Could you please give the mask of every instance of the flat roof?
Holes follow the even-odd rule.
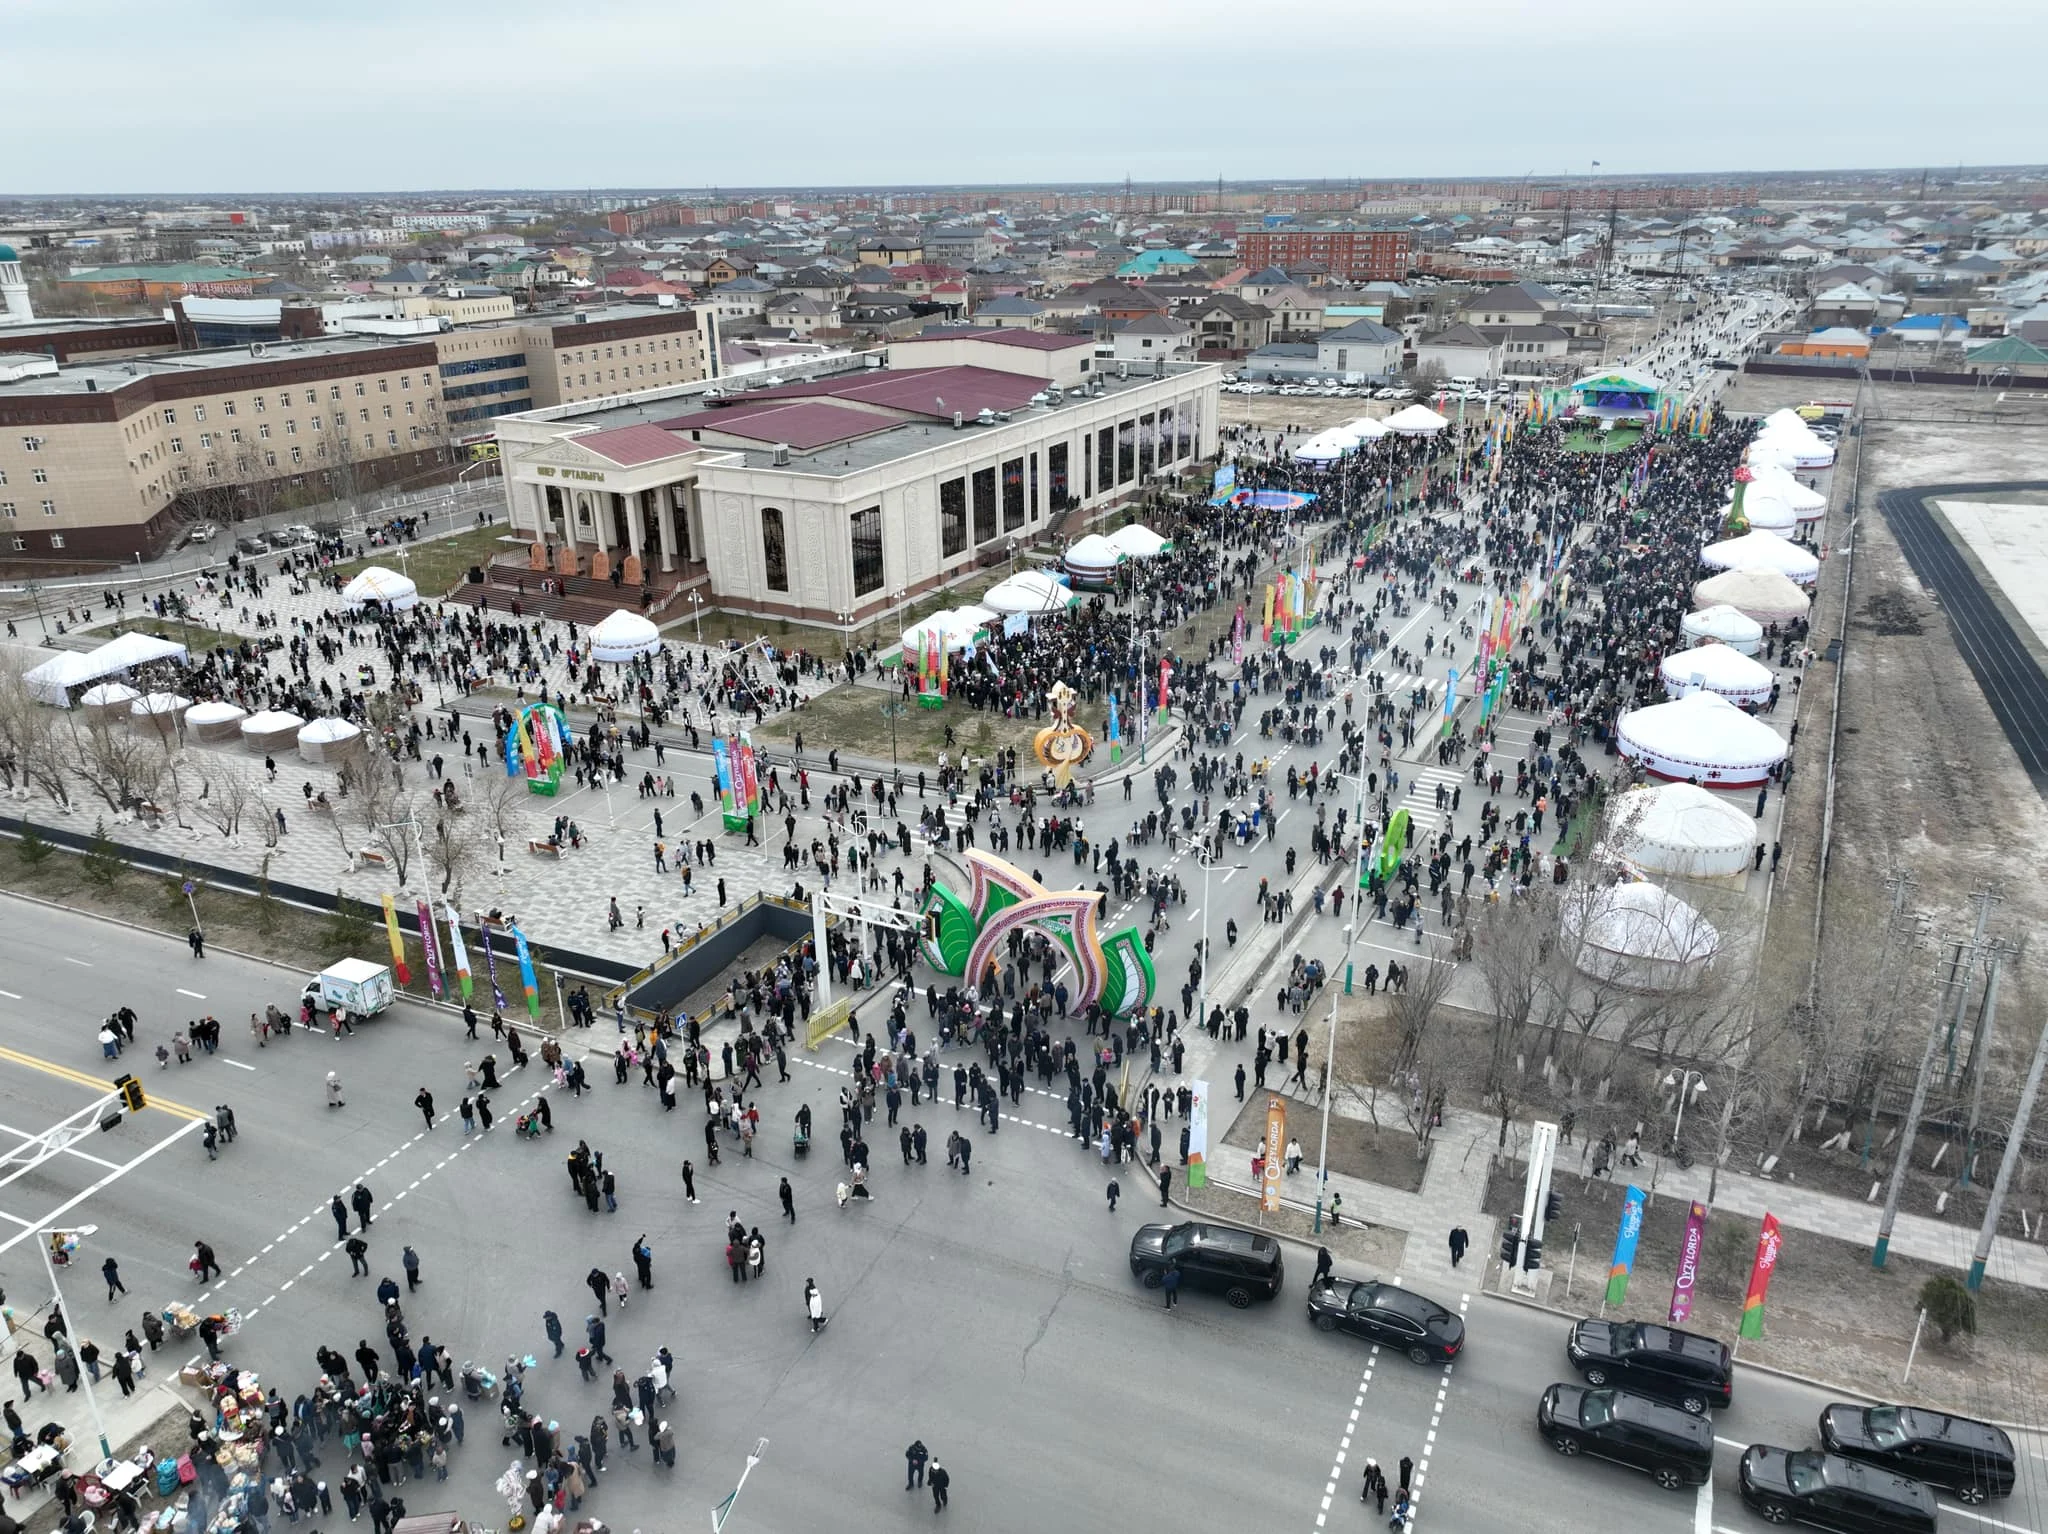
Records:
[[[363,355],[432,343],[432,334],[413,337],[325,337],[297,341],[263,342],[261,356],[253,356],[248,345],[62,365],[56,374],[36,377],[3,386],[15,394],[78,394],[117,391],[143,377],[187,377],[221,369],[245,367],[253,363],[271,363],[339,356]]]

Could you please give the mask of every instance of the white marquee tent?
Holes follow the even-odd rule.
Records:
[[[1589,975],[1648,991],[1673,989],[1710,963],[1721,942],[1717,930],[1696,909],[1656,884],[1635,881],[1610,887],[1582,889],[1569,899],[1562,917],[1566,938],[1576,944],[1574,964]]]
[[[1371,441],[1387,435],[1389,428],[1383,420],[1370,416],[1361,416],[1344,423],[1338,429],[1362,441]]]
[[[239,727],[243,742],[254,752],[269,754],[295,744],[297,734],[305,722],[290,711],[260,711],[241,720]]]
[[[1706,790],[1687,783],[1667,783],[1628,790],[1612,801],[1607,820],[1608,850],[1640,869],[1687,877],[1718,877],[1742,874],[1750,868],[1758,834],[1755,822],[1741,808]]]
[[[623,664],[643,655],[658,652],[661,646],[659,632],[655,624],[644,616],[622,609],[608,615],[589,630],[590,658],[602,663]]]
[[[1640,762],[1654,776],[1675,781],[1697,780],[1703,786],[1724,790],[1754,788],[1766,782],[1768,771],[1787,755],[1786,742],[1776,732],[1716,693],[1701,691],[1673,701],[1632,710],[1622,715],[1616,726],[1617,745],[1621,755]]]
[[[332,762],[344,759],[362,746],[362,732],[358,726],[340,718],[326,717],[309,722],[298,730],[296,738],[297,748],[302,759],[312,763]]]
[[[1007,578],[988,591],[981,599],[981,605],[999,614],[1042,614],[1062,611],[1080,600],[1074,591],[1051,574],[1040,570],[1027,570]]]
[[[1693,599],[1703,607],[1726,604],[1761,625],[1787,621],[1805,616],[1812,600],[1798,585],[1784,575],[1768,570],[1735,570],[1705,579],[1694,587]]]
[[[1761,648],[1763,626],[1733,607],[1724,604],[1704,608],[1689,614],[1680,622],[1681,631],[1696,643],[1708,641],[1716,642],[1746,656],[1752,656]]]
[[[936,612],[903,631],[901,642],[905,661],[912,661],[922,653],[929,635],[937,634],[946,651],[959,651],[972,641],[975,634],[990,622],[995,615],[987,609],[977,606]]]
[[[1301,441],[1292,451],[1291,456],[1295,462],[1322,464],[1334,463],[1358,446],[1356,440],[1332,430],[1327,430]]]
[[[1387,430],[1404,435],[1430,435],[1440,431],[1449,425],[1448,418],[1418,403],[1407,406],[1386,418],[1384,424]]]
[[[1757,570],[1774,571],[1801,585],[1809,585],[1817,580],[1820,562],[1816,556],[1774,533],[1753,531],[1739,537],[1708,545],[1700,553],[1701,562],[1712,568],[1726,570]]]
[[[38,700],[59,706],[68,706],[68,688],[99,679],[124,673],[139,665],[161,659],[185,660],[189,653],[184,645],[150,635],[129,631],[84,654],[65,652],[24,673],[24,682]]]
[[[246,710],[223,700],[210,700],[194,704],[185,711],[185,725],[194,738],[203,743],[217,743],[235,739],[239,734],[239,724],[246,716]]]
[[[377,603],[396,610],[407,610],[418,603],[417,585],[408,577],[378,566],[370,566],[347,583],[342,592],[343,601],[353,610]]]
[[[1147,527],[1134,523],[1121,528],[1108,535],[1108,542],[1129,557],[1141,559],[1153,558],[1171,546],[1171,541]]]
[[[1776,681],[1770,668],[1726,645],[1711,643],[1669,653],[1660,664],[1660,677],[1667,696],[1678,698],[1703,689],[1739,704],[1764,704],[1770,696]]]

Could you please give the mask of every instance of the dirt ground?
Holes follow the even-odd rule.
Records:
[[[1329,1168],[1338,1173],[1409,1192],[1419,1190],[1428,1161],[1417,1157],[1414,1137],[1403,1127],[1377,1127],[1333,1114],[1329,1148]],[[1247,1089],[1247,1100],[1224,1135],[1224,1143],[1240,1151],[1228,1173],[1234,1180],[1249,1181],[1251,1152],[1263,1141],[1268,1101],[1277,1094],[1285,1104],[1290,1134],[1301,1142],[1308,1154],[1304,1157],[1302,1178],[1313,1194],[1313,1181],[1309,1178],[1319,1142],[1322,1104],[1290,1095]]]
[[[900,692],[855,683],[838,686],[754,729],[756,741],[793,745],[795,734],[803,733],[807,755],[817,757],[834,748],[877,761],[892,759],[892,720],[882,712],[884,705],[902,702]],[[934,769],[949,727],[958,732],[953,757],[964,748],[971,757],[984,756],[997,749],[1016,748],[1021,759],[1029,755],[1042,721],[1010,718],[955,702],[931,711],[913,700],[894,716],[894,757],[910,770]],[[1101,720],[1085,721],[1101,737]]]
[[[1313,1212],[1285,1206],[1276,1214],[1264,1215],[1256,1198],[1210,1185],[1199,1191],[1178,1190],[1176,1200],[1194,1213],[1207,1214],[1313,1245],[1327,1245],[1347,1274],[1384,1275],[1398,1273],[1404,1256],[1407,1233],[1385,1226],[1365,1226],[1350,1220],[1335,1228],[1326,1224],[1322,1234],[1315,1234]],[[1289,1252],[1286,1260],[1296,1265],[1303,1284],[1313,1272],[1313,1265],[1301,1266],[1301,1256]],[[1141,1185],[1131,1196],[1142,1199],[1144,1191]]]
[[[1927,1278],[1945,1270],[1893,1256],[1883,1271],[1872,1269],[1866,1249],[1804,1231],[1787,1231],[1768,1297],[1763,1340],[1740,1342],[1738,1356],[1808,1376],[1838,1382],[1882,1399],[1910,1398],[1980,1418],[2030,1422],[2038,1416],[2037,1382],[2048,1365],[2048,1297],[2024,1288],[1988,1283],[1978,1296],[1979,1337],[1942,1344],[1931,1329],[1924,1333],[1908,1384],[1901,1383],[1916,1321],[1918,1291]],[[1557,1185],[1565,1216],[1546,1233],[1545,1265],[1556,1274],[1550,1303],[1590,1315],[1599,1314],[1623,1190],[1616,1183],[1570,1176]],[[1690,1329],[1734,1342],[1757,1236],[1757,1224],[1743,1217],[1717,1216],[1709,1219]],[[1647,1212],[1626,1300],[1614,1314],[1629,1319],[1664,1322],[1688,1206],[1684,1201],[1661,1196]],[[1495,1171],[1490,1181],[1485,1208],[1501,1217],[1520,1211],[1524,1174],[1518,1163]],[[1564,1286],[1574,1221],[1580,1230],[1575,1276],[1567,1298]]]
[[[1383,417],[1405,407],[1407,402],[1353,398],[1289,397],[1225,394],[1219,397],[1219,421],[1224,425],[1246,425],[1260,431],[1283,430],[1312,432],[1363,416]]]

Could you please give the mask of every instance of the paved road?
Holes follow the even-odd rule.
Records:
[[[2048,796],[2048,678],[2024,641],[1933,514],[1932,502],[1942,498],[1975,498],[2018,491],[2048,489],[2048,481],[1916,487],[1885,491],[1877,503],[1916,576],[1934,592],[1943,609],[1956,644],[2037,791]]]

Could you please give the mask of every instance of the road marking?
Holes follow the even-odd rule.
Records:
[[[254,1072],[256,1067],[231,1059],[224,1059],[223,1063],[247,1071]]]
[[[20,994],[4,990],[0,990],[0,995],[18,1001],[24,999]]]
[[[1711,1474],[1699,1487],[1696,1501],[1695,1522],[1695,1534],[1711,1534],[1713,1527],[1713,1488]]]
[[[194,992],[184,988],[177,988],[175,993],[203,1001],[207,998],[203,994]]]
[[[64,956],[65,961],[81,967],[93,967],[88,961],[84,961],[68,955]]]
[[[116,1091],[112,1082],[10,1048],[0,1047],[0,1058],[91,1088],[101,1094],[110,1094]],[[161,1108],[168,1112],[195,1121],[210,1121],[213,1116],[158,1096],[150,1092],[149,1106]]]
[[[111,1172],[79,1194],[44,1215],[40,1224],[46,1227],[58,1221],[72,1209],[92,1198],[121,1177],[168,1148],[191,1132],[204,1120],[204,1116],[195,1116],[192,1120],[158,1142],[119,1170]],[[0,1255],[38,1232],[34,1229],[29,1229],[0,1244]]]

